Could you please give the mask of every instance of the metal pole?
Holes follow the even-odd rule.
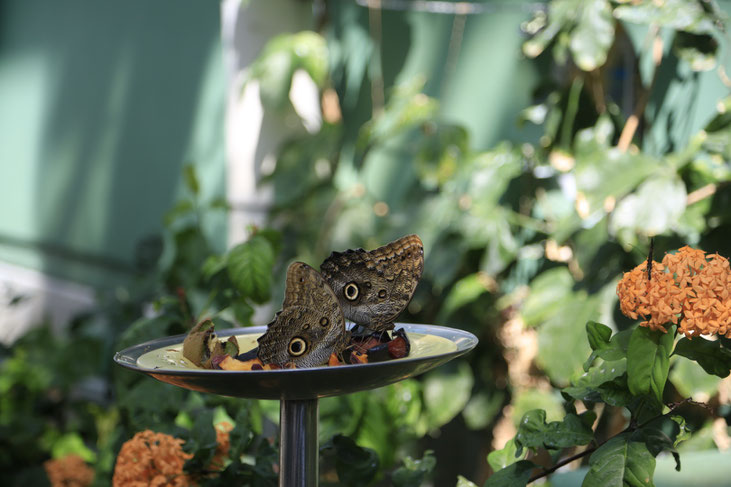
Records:
[[[280,457],[279,487],[316,487],[318,483],[318,399],[308,400],[280,400]]]

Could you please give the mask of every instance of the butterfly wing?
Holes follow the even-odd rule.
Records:
[[[265,333],[258,339],[259,345],[258,357],[264,363],[284,364],[292,361],[297,367],[311,367],[325,364],[332,353],[340,353],[347,343],[348,337],[345,327],[345,321],[337,299],[329,285],[315,269],[301,262],[295,262],[289,266],[286,279],[285,296],[282,309],[269,324]]]
[[[408,235],[372,251],[366,251],[362,249],[348,250],[344,252],[334,252],[321,264],[321,273],[332,289],[340,302],[345,318],[355,323],[377,331],[393,328],[393,320],[401,313],[411,300],[422,273],[424,258],[423,244],[417,235]]]

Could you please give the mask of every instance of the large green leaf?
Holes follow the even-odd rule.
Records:
[[[607,53],[614,40],[614,20],[610,3],[606,0],[585,0],[581,5],[578,23],[571,33],[570,49],[575,63],[581,69],[585,71],[591,71],[603,65],[607,58]]]
[[[569,413],[560,421],[546,422],[546,412],[539,409],[530,411],[523,416],[519,425],[515,440],[519,452],[524,448],[539,449],[537,448],[559,449],[588,444],[593,438],[592,425],[597,415],[592,411],[588,411],[580,415]]]
[[[654,485],[652,481],[655,467],[655,459],[643,442],[630,441],[628,434],[622,434],[611,439],[600,447],[591,455],[589,463],[590,467],[581,487],[649,487]]]
[[[662,404],[662,396],[669,370],[669,359],[672,349],[675,332],[675,326],[671,326],[666,333],[639,326],[637,326],[630,337],[627,359],[628,386],[631,393],[635,395],[651,394],[658,404]]]
[[[269,241],[264,236],[254,235],[247,241],[238,245],[229,251],[227,258],[227,270],[232,283],[243,295],[258,303],[265,303],[270,297],[270,291],[272,275],[272,269],[274,262],[274,252]]]
[[[731,349],[724,347],[720,340],[712,341],[699,337],[692,340],[685,338],[680,339],[677,344],[673,353],[695,361],[708,373],[723,378],[727,377],[731,371]]]

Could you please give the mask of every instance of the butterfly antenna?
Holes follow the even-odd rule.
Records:
[[[654,248],[654,237],[651,237],[649,251],[647,259],[647,263],[646,267],[647,269],[648,281],[652,280],[651,279],[652,271],[653,258]]]

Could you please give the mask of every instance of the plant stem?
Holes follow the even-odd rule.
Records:
[[[533,476],[529,479],[528,484],[543,477],[549,475],[558,469],[597,450],[601,446],[608,440],[607,440],[593,447],[591,447],[583,451],[562,460],[551,467],[545,470],[540,473]]]

